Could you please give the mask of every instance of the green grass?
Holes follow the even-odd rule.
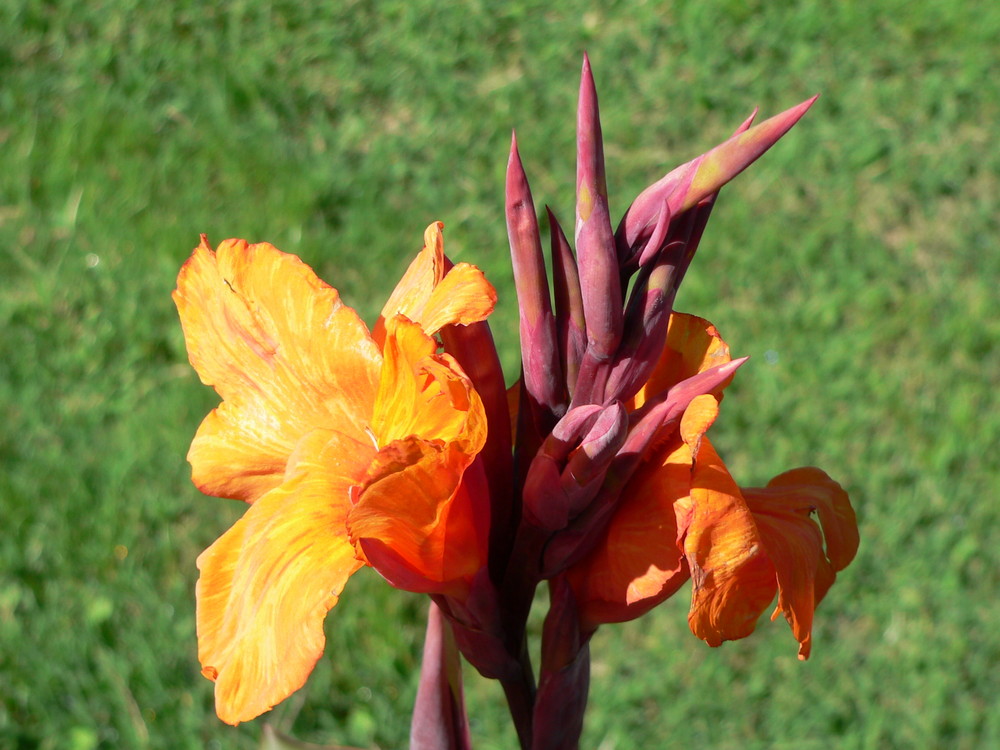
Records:
[[[768,115],[821,91],[819,103],[783,142],[724,192],[677,306],[713,320],[739,354],[755,355],[727,394],[716,442],[741,482],[759,482],[789,466],[816,462],[848,486],[859,513],[863,547],[819,611],[813,659],[801,665],[786,625],[765,623],[749,640],[709,650],[686,631],[684,594],[637,622],[601,630],[595,639],[593,684],[584,745],[596,748],[982,748],[1000,745],[1000,533],[998,233],[1000,154],[993,141],[1000,103],[994,80],[1000,11],[970,2],[700,3],[469,2],[460,12],[432,3],[179,2],[5,0],[0,12],[0,748],[253,748],[261,721],[232,730],[215,720],[210,684],[198,674],[194,634],[194,558],[239,515],[237,504],[203,497],[190,485],[184,453],[198,423],[217,400],[189,368],[169,291],[199,232],[269,241],[301,256],[371,320],[433,219],[444,220],[450,255],[483,266],[502,294],[494,325],[508,367],[516,363],[516,317],[502,215],[502,182],[510,129],[515,126],[536,198],[568,221],[572,211],[574,106],[581,51],[590,51],[601,97],[613,213],[649,182],[726,136],[757,103]],[[305,740],[388,748],[405,747],[423,627],[423,601],[362,574],[329,619],[327,655],[304,690],[267,718]],[[477,748],[512,748],[499,689],[469,674],[469,699]]]

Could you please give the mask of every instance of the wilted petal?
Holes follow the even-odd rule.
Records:
[[[852,560],[858,544],[856,521],[845,491],[823,472],[815,468],[797,469],[777,477],[765,488],[750,488],[740,491],[708,440],[702,440],[697,454],[685,548],[695,584],[689,621],[693,631],[711,645],[747,636],[754,629],[757,619],[778,593],[778,607],[774,615],[784,612],[800,645],[799,658],[808,658],[811,647],[811,628],[815,608],[834,581],[835,574]],[[814,510],[820,515],[822,527],[810,517]]]
[[[288,458],[300,438],[314,428],[334,429],[360,440],[370,412],[382,359],[365,326],[353,310],[342,303],[336,290],[323,283],[299,258],[281,252],[269,244],[249,244],[241,240],[225,240],[214,253],[204,239],[181,270],[173,297],[178,308],[191,362],[205,384],[213,386],[225,401],[203,421],[189,452],[195,485],[208,494],[251,501],[283,482]]]
[[[738,487],[709,441],[702,438],[695,460],[690,499],[687,509],[682,509],[681,532],[684,536],[684,549],[693,579],[692,601],[688,621],[694,634],[713,646],[749,635],[755,628],[757,618],[773,599],[777,589],[773,566],[765,550],[759,531]]]
[[[256,501],[239,521],[197,559],[201,576],[196,587],[199,654],[205,676],[216,681],[216,704],[219,717],[230,724],[246,721],[266,711],[303,685],[324,647],[323,619],[336,602],[349,576],[361,566],[345,529],[350,487],[360,480],[373,454],[373,448],[342,434],[317,431],[309,435],[296,452],[299,459],[288,480]]]
[[[855,515],[845,491],[822,470],[809,467],[792,470],[772,479],[765,488],[743,488],[743,494],[762,535],[765,546],[774,565],[779,589],[778,605],[773,616],[784,614],[800,644],[799,657],[808,658],[811,646],[811,628],[815,609],[833,583],[837,572],[849,564],[857,551],[859,538]],[[819,516],[819,524],[811,517],[814,512]]]

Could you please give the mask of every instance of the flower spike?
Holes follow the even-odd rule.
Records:
[[[550,290],[533,197],[513,134],[506,173],[505,213],[520,315],[521,379],[508,390],[488,323],[497,295],[478,268],[446,258],[440,221],[427,226],[422,247],[370,329],[305,263],[268,245],[229,240],[213,250],[204,239],[181,270],[175,295],[192,366],[223,400],[199,428],[189,455],[196,484],[208,493],[244,500],[247,512],[198,558],[197,613],[199,657],[204,675],[215,681],[217,713],[230,724],[255,718],[301,686],[324,649],[324,619],[357,569],[369,565],[394,587],[432,597],[411,737],[414,749],[468,750],[471,743],[461,690],[461,656],[504,690],[522,750],[572,750],[579,745],[589,684],[591,636],[600,625],[637,618],[692,581],[689,627],[710,646],[748,635],[773,601],[789,623],[803,659],[810,655],[814,609],[859,548],[857,521],[844,488],[817,467],[794,468],[760,488],[739,488],[706,434],[718,417],[724,390],[742,364],[709,321],[673,310],[676,294],[700,242],[721,188],[773,145],[806,113],[815,97],[755,126],[756,108],[728,140],[669,172],[639,194],[612,232],[598,100],[589,59],[584,55],[577,108],[575,225],[571,243],[548,207],[553,286]],[[537,687],[527,627],[538,584],[548,581],[551,602],[542,632]]]
[[[817,99],[817,95],[755,126],[743,131],[753,119],[753,114],[731,138],[708,152],[676,168],[641,193],[626,212],[616,232],[618,251],[624,262],[630,259],[652,232],[660,205],[666,199],[675,215],[693,207],[734,178],[778,141],[805,113]]]

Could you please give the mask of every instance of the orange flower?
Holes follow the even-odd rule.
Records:
[[[199,655],[205,675],[216,682],[216,708],[221,719],[235,725],[265,712],[303,685],[324,647],[323,620],[354,571],[369,563],[399,587],[460,597],[486,560],[488,513],[468,485],[483,481],[476,457],[486,441],[486,421],[480,399],[462,368],[431,337],[444,326],[482,321],[495,307],[495,292],[479,270],[465,263],[452,267],[443,254],[442,225],[437,222],[425,231],[425,245],[391,296],[371,334],[356,313],[303,262],[268,245],[228,239],[213,252],[204,238],[180,272],[175,295],[191,362],[205,384],[213,386],[224,400],[201,424],[188,455],[196,485],[205,493],[252,503],[244,516],[197,559],[201,576],[197,584]]]
[[[719,393],[697,397],[688,407],[678,429],[670,429],[626,486],[621,503],[606,532],[605,538],[589,556],[569,571],[586,627],[634,619],[674,594],[691,577],[693,586],[689,623],[693,632],[713,646],[751,634],[758,618],[778,593],[776,614],[784,612],[800,645],[800,659],[809,657],[813,611],[833,582],[836,574],[854,558],[859,540],[854,512],[843,489],[818,468],[793,469],[772,480],[766,488],[739,489],[705,434],[718,415]],[[636,397],[635,407],[676,382],[729,360],[729,350],[712,325],[691,315],[672,314],[667,344],[652,376]]]
[[[588,556],[569,570],[569,577],[580,606],[583,621],[590,626],[634,619],[674,594],[689,578],[686,562],[677,542],[678,537],[675,504],[689,495],[691,483],[692,452],[682,435],[694,441],[701,437],[714,420],[722,390],[721,386],[716,392],[695,398],[686,410],[679,429],[669,426],[627,485],[604,538]],[[715,328],[704,319],[681,313],[670,315],[666,345],[648,380],[628,405],[630,412],[641,408],[646,401],[681,381],[731,360],[729,349]]]

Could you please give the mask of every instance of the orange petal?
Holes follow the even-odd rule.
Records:
[[[336,290],[323,283],[299,258],[281,252],[269,244],[249,245],[243,240],[225,240],[214,253],[204,239],[181,270],[173,297],[178,307],[191,362],[204,383],[213,386],[225,402],[202,423],[189,453],[195,483],[206,493],[251,501],[282,483],[288,458],[298,440],[312,429],[334,429],[361,440],[370,416],[381,362],[380,352],[355,312],[342,303]]]
[[[681,532],[684,536],[684,549],[691,572],[693,585],[689,624],[694,634],[713,646],[749,635],[754,630],[758,616],[772,601],[777,590],[774,568],[765,548],[759,531],[739,489],[708,439],[703,437],[696,455],[692,480],[690,507]]]
[[[623,491],[623,500],[609,524],[605,538],[588,557],[568,572],[584,621],[592,625],[634,619],[673,595],[689,576],[679,539],[678,528],[682,522],[686,527],[690,515],[693,453],[697,451],[705,433],[718,416],[718,402],[715,396],[706,394],[693,399],[682,417],[679,432],[671,430],[665,445],[653,448],[654,454],[645,460]]]
[[[487,427],[483,403],[460,367],[448,354],[435,354],[436,344],[418,325],[399,315],[389,320],[384,348],[384,365],[372,422],[373,435],[381,449],[363,484],[356,493],[356,505],[348,519],[353,539],[357,540],[371,564],[396,586],[417,591],[443,591],[442,586],[475,573],[483,562],[484,528],[488,527],[485,488],[471,497],[457,490],[465,472],[485,443]]]
[[[817,513],[823,530],[827,556],[836,571],[844,569],[853,560],[859,546],[859,534],[856,517],[847,494],[840,485],[818,467],[803,467],[787,471],[771,479],[766,487],[777,491],[781,489],[800,494],[802,503],[808,500]],[[751,511],[757,512],[751,501]]]
[[[766,488],[743,488],[743,494],[758,526],[775,569],[779,592],[778,605],[774,617],[783,612],[800,644],[799,657],[807,659],[811,648],[811,630],[815,608],[835,581],[836,571],[843,569],[854,558],[859,542],[856,520],[846,492],[822,470],[811,467],[789,471],[771,480]],[[822,527],[811,518],[814,511],[818,514]],[[824,534],[826,539],[826,550],[824,554]]]
[[[216,705],[219,718],[233,725],[263,713],[302,686],[324,648],[323,621],[327,611],[335,605],[347,580],[360,566],[344,525],[350,504],[349,489],[361,479],[375,449],[342,434],[316,431],[305,438],[297,453],[299,460],[288,480],[256,501],[239,521],[197,559],[201,574],[196,588],[199,655],[205,676],[216,681]]]
[[[705,370],[731,361],[729,347],[712,324],[699,317],[675,312],[670,315],[667,339],[659,360],[646,382],[633,399],[630,409],[638,409],[649,399],[667,390],[674,385]],[[724,385],[717,389],[717,394],[720,398]]]
[[[440,221],[427,226],[424,236],[424,248],[413,261],[389,298],[373,331],[374,339],[380,343],[384,340],[385,322],[396,315],[402,315],[422,326],[427,333],[433,334],[449,323],[465,325],[483,320],[492,312],[496,303],[496,292],[479,269],[469,264],[461,263],[453,266],[443,253],[443,225]]]
[[[468,263],[459,263],[452,268],[435,288],[423,311],[416,319],[429,333],[434,333],[449,324],[467,325],[484,320],[492,313],[498,300],[494,287],[488,282],[480,269]]]
[[[815,608],[834,581],[836,572],[849,564],[858,547],[858,535],[854,513],[844,489],[818,468],[795,469],[773,479],[766,488],[738,488],[708,440],[702,439],[695,463],[692,491],[692,514],[684,544],[695,585],[689,621],[693,631],[711,645],[746,636],[753,631],[758,617],[778,593],[776,615],[783,612],[800,644],[799,658],[808,658],[811,647],[811,629]],[[811,519],[812,512],[817,510],[822,526]]]
[[[687,568],[679,545],[675,502],[688,495],[691,478],[691,452],[687,445],[675,439],[672,444],[659,451],[658,456],[643,464],[624,489],[622,502],[611,521],[605,536],[590,555],[567,571],[581,613],[581,618],[587,627],[634,619],[674,594],[688,578]]]
[[[349,514],[348,525],[352,540],[362,548],[369,563],[395,587],[422,593],[441,593],[462,599],[472,578],[486,563],[489,520],[489,510],[484,501],[488,496],[480,465],[476,463],[477,470],[466,471],[472,458],[453,445],[445,446],[415,438],[397,441],[381,451],[370,469],[368,478],[356,493],[356,504]]]

